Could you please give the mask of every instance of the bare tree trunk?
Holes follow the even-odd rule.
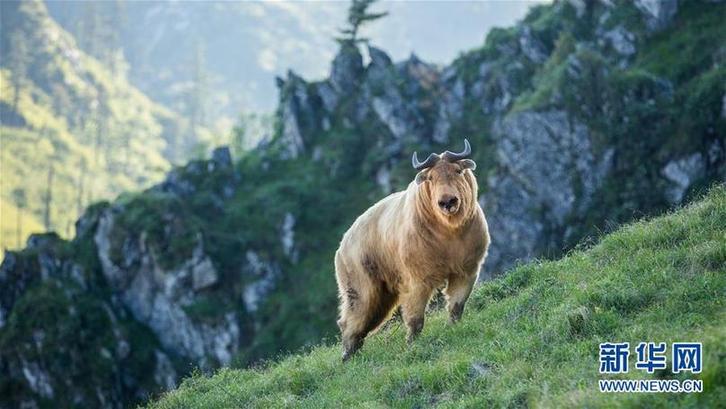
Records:
[[[131,135],[125,135],[124,138],[124,172],[128,173],[130,168],[129,160],[130,158],[130,143]]]
[[[97,127],[94,140],[94,162],[97,168],[100,162],[100,147],[101,143],[100,140],[101,138],[100,125],[96,124]]]
[[[13,104],[13,111],[17,112],[18,110],[19,101],[20,95],[20,84],[16,84],[14,85]]]
[[[86,199],[85,203],[92,203],[94,200],[95,181],[92,177],[89,181],[87,188],[87,192]]]
[[[46,231],[50,231],[51,227],[51,216],[52,194],[52,189],[54,174],[54,168],[53,164],[50,164],[48,173],[46,191],[45,198],[45,203],[44,222]]]
[[[22,210],[20,207],[16,207],[17,211],[16,218],[16,244],[18,249],[22,248],[21,247],[22,227]]]
[[[84,160],[81,164],[80,169],[78,186],[76,204],[77,210],[77,214],[80,215],[83,209],[83,202],[84,186],[87,169],[87,167]]]

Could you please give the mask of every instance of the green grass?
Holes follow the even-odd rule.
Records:
[[[715,187],[702,201],[666,216],[629,225],[609,235],[592,248],[575,250],[559,261],[530,263],[516,268],[505,277],[480,286],[473,293],[461,324],[449,326],[442,311],[430,312],[422,336],[410,347],[406,347],[402,325],[395,321],[385,330],[369,338],[358,356],[344,364],[340,361],[340,343],[330,342],[257,369],[224,369],[210,377],[198,374],[186,379],[179,388],[148,406],[152,408],[298,407],[590,407],[716,407],[726,402],[726,305],[726,187]],[[703,394],[605,394],[598,392],[598,343],[609,341],[629,341],[632,345],[641,341],[701,341],[704,345],[704,371],[699,375],[673,375],[666,370],[652,375],[633,369],[635,353],[631,351],[631,372],[621,378],[643,379],[695,377],[704,381]]]

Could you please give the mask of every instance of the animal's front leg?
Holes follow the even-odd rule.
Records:
[[[415,286],[405,293],[402,300],[401,307],[403,319],[408,331],[407,336],[407,341],[409,344],[413,342],[419,334],[423,328],[425,311],[433,290],[427,287],[421,286]]]
[[[449,278],[447,286],[444,291],[447,302],[447,309],[449,313],[449,319],[452,324],[459,321],[463,313],[465,304],[471,292],[477,277],[477,274],[467,275],[452,274]]]

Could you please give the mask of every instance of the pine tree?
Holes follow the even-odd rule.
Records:
[[[75,37],[78,39],[80,47],[89,54],[96,58],[100,58],[103,47],[102,40],[100,34],[104,27],[102,15],[98,8],[99,4],[93,1],[84,3],[83,18],[78,20],[77,33]]]
[[[363,42],[367,42],[368,38],[362,38],[358,37],[359,31],[361,26],[368,22],[376,20],[388,15],[388,12],[382,12],[376,13],[372,12],[368,12],[368,8],[378,0],[352,0],[348,12],[347,23],[348,21],[349,26],[338,31],[343,35],[335,39],[342,44],[350,44],[354,45]]]
[[[17,111],[21,91],[25,86],[28,74],[28,67],[30,63],[30,55],[26,37],[20,31],[14,31],[10,36],[10,48],[8,56],[8,67],[11,72],[11,82],[13,89],[13,110]]]
[[[127,21],[126,5],[124,1],[120,0],[114,0],[109,6],[110,8],[108,20],[108,49],[105,63],[117,76],[125,77],[127,73],[128,67],[122,46],[123,36],[126,29]]]
[[[190,121],[190,134],[185,149],[201,142],[199,135],[199,131],[205,124],[206,119],[207,99],[208,76],[205,65],[205,53],[204,48],[201,42],[197,42],[193,59],[193,75],[190,88],[187,97],[187,116]],[[182,155],[179,148],[177,146],[177,159]]]
[[[123,65],[117,65],[123,62],[123,55],[120,38],[125,22],[125,6],[118,1],[112,2],[99,2],[89,1],[84,4],[83,17],[78,23],[75,30],[80,47],[89,54],[97,59],[115,74],[123,70]]]

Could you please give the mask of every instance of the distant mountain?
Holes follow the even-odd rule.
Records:
[[[277,99],[273,76],[282,75],[291,68],[307,76],[321,78],[328,74],[328,62],[334,57],[337,45],[333,39],[344,22],[349,2],[279,2],[137,1],[75,2],[47,0],[51,15],[64,27],[78,38],[89,38],[92,33],[101,33],[109,47],[121,49],[128,61],[130,81],[152,98],[184,115],[190,110],[186,97],[198,79],[197,66],[203,69],[206,99],[204,119],[207,125],[226,130],[241,112],[273,112]],[[460,3],[453,7],[443,2],[412,4],[383,1],[373,8],[391,12],[385,21],[364,29],[366,36],[387,47],[396,56],[403,58],[415,51],[420,55],[442,63],[451,60],[460,50],[478,44],[490,27],[510,24],[522,16],[531,3],[526,1],[510,2],[482,2]],[[80,45],[93,55],[103,56],[108,50],[93,51],[97,47],[90,41]],[[431,30],[432,24],[441,24],[441,29]]]
[[[270,73],[260,68],[258,54],[262,45],[256,34],[256,9],[266,7],[247,7],[239,2],[127,2],[123,1],[105,2],[82,2],[48,1],[47,5],[51,13],[64,27],[78,38],[93,39],[107,39],[101,47],[89,40],[80,46],[90,54],[103,59],[106,54],[106,47],[118,50],[128,60],[130,81],[159,102],[177,112],[211,126],[221,117],[225,118],[219,128],[227,131],[242,111],[255,104],[254,98],[263,98],[269,107],[276,97],[273,92],[262,96],[256,90],[265,82],[270,89],[273,79]],[[204,99],[202,105],[196,105],[190,98],[198,96]],[[268,40],[264,47],[272,47]]]
[[[2,185],[0,191],[2,206],[2,247],[19,247],[29,233],[42,231],[39,226],[70,236],[73,223],[86,205],[102,198],[110,198],[121,192],[138,189],[160,179],[174,161],[188,158],[192,147],[208,133],[201,127],[193,134],[189,121],[153,102],[144,94],[129,84],[121,69],[125,63],[119,59],[119,70],[113,70],[80,50],[76,40],[50,18],[43,3],[38,1],[4,1],[0,4],[2,24],[0,116],[2,141]]]
[[[482,47],[466,52],[443,68],[414,57],[395,63],[383,50],[345,45],[334,58],[328,78],[311,82],[292,72],[278,82],[280,97],[274,136],[233,160],[228,149],[217,149],[210,160],[193,161],[168,173],[164,180],[150,189],[89,207],[76,224],[77,236],[70,242],[51,234],[32,236],[25,250],[7,254],[0,269],[0,395],[13,406],[50,404],[80,407],[117,407],[133,404],[177,383],[194,366],[208,372],[219,366],[245,366],[336,336],[337,298],[332,259],[342,234],[362,211],[390,192],[404,187],[414,179],[410,153],[459,149],[465,136],[471,141],[483,206],[491,228],[492,244],[481,278],[505,274],[520,260],[557,257],[624,222],[680,206],[726,178],[726,130],[724,50],[726,3],[666,2],[560,2],[534,7],[523,21],[512,27],[491,31]],[[662,221],[677,233],[660,235],[650,244],[660,249],[668,236],[681,241],[683,230],[676,217]],[[722,255],[709,237],[702,258],[707,268]],[[507,279],[491,285],[489,290],[511,294]],[[611,302],[597,305],[596,311],[619,307]],[[306,379],[289,390],[304,390]],[[642,301],[628,289],[616,290]],[[713,200],[722,206],[722,191]],[[698,222],[713,223],[709,214]]]

